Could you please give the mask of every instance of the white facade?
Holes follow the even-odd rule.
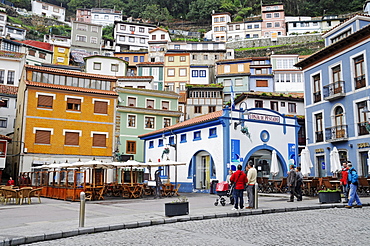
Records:
[[[20,27],[13,25],[11,25],[7,24],[6,27],[5,36],[9,36],[9,38],[17,40],[24,40],[26,35],[26,30]]]
[[[273,71],[274,75],[274,91],[277,92],[289,93],[290,92],[303,92],[304,90],[303,72],[293,65],[299,61],[299,55],[295,54],[277,55],[274,54],[270,56]]]
[[[230,21],[231,23],[231,14],[229,13],[215,13],[217,14],[212,14],[212,29],[211,33],[212,37],[212,40],[218,42],[226,42],[227,40],[227,25]]]
[[[50,18],[55,19],[59,21],[64,22],[65,20],[65,8],[60,6],[58,6],[48,3],[40,1],[34,0],[32,0],[31,4],[32,8],[32,12],[35,14]]]
[[[115,21],[114,31],[114,35],[116,42],[116,51],[118,52],[124,50],[133,50],[148,49],[149,32],[157,28],[153,25],[144,24],[140,23],[127,22]]]
[[[285,21],[287,26],[287,35],[298,34],[314,33],[315,32],[321,33],[321,20],[318,19],[314,20],[314,19],[310,17],[300,16],[302,17],[296,16],[298,17],[288,16],[290,17],[285,17]]]
[[[117,21],[121,21],[122,19],[122,11],[117,11],[113,9],[106,9],[96,8],[92,8],[91,11],[91,23],[100,25],[105,26],[110,25],[114,25],[114,22]]]
[[[5,37],[6,28],[7,16],[5,8],[0,8],[0,37]]]
[[[276,151],[280,170],[277,177],[286,176],[289,164],[296,163],[298,156],[296,138],[299,127],[296,119],[288,117],[266,109],[250,109],[248,115],[243,115],[243,111],[236,109],[232,111],[228,108],[223,110],[179,123],[170,127],[139,136],[140,138],[145,140],[145,161],[156,161],[161,160],[163,149],[168,146],[170,152],[167,157],[172,161],[185,162],[186,166],[177,166],[177,182],[181,184],[180,192],[209,192],[212,180],[225,181],[229,169],[234,169],[238,164],[242,164],[244,169],[248,162],[252,162],[258,170],[258,177],[270,177],[269,166],[271,162],[272,150]],[[175,167],[163,167],[162,178],[169,178],[174,183]],[[242,127],[250,133],[249,137],[241,132]],[[163,146],[159,144],[162,140]]]
[[[121,77],[118,77],[117,80],[117,87],[128,88],[144,89],[153,90],[157,90],[154,88],[153,81],[153,77],[151,76],[125,76]]]
[[[89,56],[91,57],[86,57],[84,58],[86,66],[86,73],[100,74],[101,75],[103,74],[109,76],[123,76],[126,74],[127,68],[127,62],[126,62],[119,58],[114,57],[98,56]]]

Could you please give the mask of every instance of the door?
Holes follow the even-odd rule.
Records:
[[[210,156],[208,155],[201,155],[196,158],[197,160],[197,162],[196,167],[197,165],[196,172],[196,189],[209,189],[210,171]]]
[[[368,177],[369,175],[368,158],[369,158],[368,153],[369,152],[360,152],[360,160],[362,173],[361,171],[360,175],[364,177]]]
[[[322,177],[326,177],[326,165],[324,156],[316,156],[316,165],[317,175],[315,176]]]
[[[345,136],[344,120],[343,109],[342,107],[338,106],[335,110],[335,124],[336,134],[335,138],[344,138]]]

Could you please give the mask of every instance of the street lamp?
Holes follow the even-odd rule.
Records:
[[[241,116],[245,115],[249,115],[250,114],[248,110],[247,104],[244,100],[243,102],[241,102],[239,106],[239,110],[238,111],[243,115]],[[235,131],[238,125],[242,125],[242,127],[245,120],[246,119],[242,118],[238,120],[240,121],[238,122],[234,122],[234,127]],[[241,106],[244,104],[245,105],[245,109]]]

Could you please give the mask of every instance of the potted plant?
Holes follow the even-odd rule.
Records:
[[[189,206],[188,199],[184,196],[180,196],[178,199],[173,201],[169,203],[165,203],[165,216],[169,217],[174,216],[185,215],[189,214]]]
[[[341,194],[339,190],[332,190],[329,189],[325,190],[321,190],[318,192],[319,200],[320,203],[340,203],[341,201]]]

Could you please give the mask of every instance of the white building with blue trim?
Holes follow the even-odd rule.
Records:
[[[288,117],[270,109],[256,108],[245,110],[239,106],[236,108],[228,108],[202,116],[196,117],[174,125],[139,136],[140,139],[145,140],[144,153],[146,162],[151,161],[155,162],[167,159],[182,162],[186,162],[186,166],[170,167],[163,167],[162,174],[163,179],[169,178],[171,182],[181,183],[180,192],[209,192],[212,180],[225,181],[229,169],[234,169],[240,162],[244,169],[248,162],[253,162],[258,170],[258,177],[267,177],[271,178],[269,170],[271,161],[272,151],[276,150],[280,172],[275,178],[286,176],[289,163],[297,163],[298,149],[298,134],[299,126],[295,117]],[[169,153],[163,155],[165,149],[169,148]],[[240,105],[246,105],[243,101]]]

